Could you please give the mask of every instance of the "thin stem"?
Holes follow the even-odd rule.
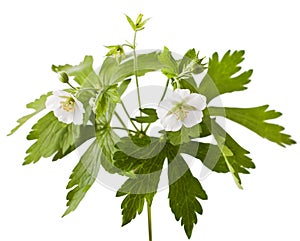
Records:
[[[117,112],[115,111],[114,113],[122,126],[124,127],[122,128],[127,128],[125,124]]]
[[[77,88],[76,88],[71,84],[68,82],[67,83],[68,85],[75,90],[77,90]]]
[[[121,127],[111,127],[111,129],[124,130],[124,131],[136,133],[136,131],[134,130],[129,129]]]
[[[135,124],[132,120],[122,100],[121,102],[120,102],[122,106],[125,113],[134,127],[139,133],[139,130]]]
[[[170,80],[169,78],[166,83],[164,91],[160,100],[160,102],[163,100],[166,94]]]
[[[148,124],[145,129],[144,131],[145,135],[146,133],[149,128],[151,124],[152,123],[148,123]]]
[[[136,41],[137,31],[134,32],[133,47],[134,63],[134,72],[136,85],[137,91],[138,103],[139,109],[141,109],[141,102],[139,86],[137,70],[138,70],[137,62],[136,47]],[[143,131],[143,127],[141,123],[141,131]],[[140,116],[142,116],[142,112],[140,111]]]
[[[170,80],[171,79],[168,79],[165,86],[162,96],[159,102],[160,103],[164,98],[166,94]],[[146,133],[149,128],[151,124],[150,122],[146,127],[144,131]]]
[[[147,201],[147,205],[148,221],[148,227],[149,241],[152,241],[152,223],[151,210],[151,206]]]

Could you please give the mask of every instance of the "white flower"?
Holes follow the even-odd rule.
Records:
[[[58,120],[67,124],[73,123],[77,125],[81,125],[83,122],[83,113],[85,113],[83,106],[84,105],[71,94],[67,92],[63,91],[54,91],[52,95],[48,97],[45,104],[47,109],[48,109],[54,112],[54,114],[58,119]]]
[[[176,89],[171,96],[166,99],[162,101],[157,109],[157,114],[159,118],[162,125],[166,131],[177,131],[181,129],[182,125],[188,128],[193,126],[199,123],[201,123],[203,115],[202,111],[206,106],[206,97],[200,94],[192,93],[191,95],[190,90],[186,89]]]

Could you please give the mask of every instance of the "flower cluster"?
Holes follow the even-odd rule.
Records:
[[[201,123],[203,115],[202,110],[206,109],[206,97],[200,94],[192,93],[187,89],[175,89],[172,94],[160,103],[157,109],[157,114],[163,127],[167,131],[177,131],[181,129],[183,125],[188,128],[200,123]],[[72,123],[76,125],[80,125],[83,124],[83,116],[85,112],[83,105],[75,96],[65,91],[59,90],[61,91],[54,91],[53,94],[48,97],[46,103],[46,108],[54,113],[58,120],[64,123],[68,124]],[[91,101],[89,103],[94,110],[95,107],[95,103]]]

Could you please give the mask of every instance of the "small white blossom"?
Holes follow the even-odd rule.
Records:
[[[159,118],[162,125],[166,131],[177,131],[181,129],[182,125],[189,128],[199,123],[201,123],[203,115],[202,110],[206,109],[206,97],[200,94],[192,93],[191,95],[190,90],[186,89],[176,89],[170,96],[161,102],[157,110],[157,114]]]
[[[48,97],[45,104],[47,109],[51,110],[58,119],[58,120],[67,124],[73,123],[77,125],[81,125],[83,122],[83,113],[85,113],[83,106],[84,105],[71,94],[67,92],[59,90],[60,91],[54,91],[52,95]]]

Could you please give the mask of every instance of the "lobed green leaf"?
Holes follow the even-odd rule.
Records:
[[[284,127],[274,124],[266,122],[268,120],[274,119],[279,117],[282,114],[273,110],[267,110],[269,106],[267,104],[262,106],[250,108],[246,108],[210,107],[209,111],[212,116],[223,116],[227,118],[244,126],[262,137],[267,139],[282,146],[294,144],[297,143],[291,139],[291,136],[283,133]]]
[[[103,86],[109,86],[117,83],[129,77],[134,75],[134,64],[133,57],[132,53],[126,56],[120,64],[113,58],[107,57],[104,61],[102,65],[99,73],[99,77]],[[158,60],[159,51],[154,51],[147,53],[142,53],[137,55],[137,75],[142,76],[149,72],[155,71],[162,68],[162,64]]]
[[[161,68],[162,73],[166,75],[169,79],[176,77],[177,77],[178,73],[179,73],[177,61],[173,58],[172,54],[167,47],[164,47],[164,50],[159,54],[158,59],[163,66],[162,70]]]
[[[72,124],[68,125],[57,120],[52,111],[39,120],[32,128],[32,130],[27,137],[28,140],[36,140],[34,144],[30,146],[28,150],[26,151],[27,155],[23,164],[35,163],[40,160],[41,157],[49,157],[56,153],[62,153],[62,155],[68,151],[74,144],[79,135],[79,126],[73,125]]]
[[[176,146],[181,144],[190,142],[191,139],[194,138],[200,137],[202,129],[201,127],[202,126],[197,124],[192,127],[188,128],[184,126],[178,131],[173,132],[171,131],[166,132],[167,134],[167,136],[171,144]]]
[[[75,81],[82,87],[89,88],[87,87],[92,87],[98,89],[102,88],[101,87],[101,83],[99,77],[95,72],[93,68],[93,57],[91,56],[85,56],[84,60],[78,65],[73,66],[68,64],[67,65],[59,66],[52,65],[52,70],[57,73],[59,73],[62,71],[66,72],[69,76],[73,76]]]
[[[176,155],[175,157],[172,155],[168,155],[168,159],[169,165],[168,169],[169,185],[169,195],[168,195],[170,207],[175,216],[175,218],[177,221],[181,220],[181,225],[183,225],[186,234],[189,239],[192,234],[193,227],[197,222],[197,213],[202,214],[203,210],[201,205],[198,199],[207,200],[207,195],[200,183],[192,174],[189,168],[181,156],[182,155]]]
[[[11,131],[8,135],[8,136],[13,134],[14,133],[24,124],[31,118],[45,109],[45,103],[48,96],[52,94],[52,92],[48,92],[48,93],[43,95],[38,99],[32,102],[27,104],[26,107],[30,109],[34,109],[35,111],[32,113],[24,116],[18,119],[17,121],[19,124],[14,128]]]
[[[68,207],[63,216],[69,215],[68,214],[76,209],[94,182],[97,176],[100,169],[100,165],[103,153],[101,148],[98,142],[95,139],[93,142],[81,158],[79,162],[74,169],[70,177],[70,180],[67,186],[67,189],[71,189],[68,194],[67,197],[68,202],[67,203]]]
[[[242,73],[238,72],[242,69],[239,65],[244,59],[244,51],[235,51],[231,54],[229,50],[220,61],[217,53],[212,54],[214,55],[209,60],[208,67],[208,71],[199,86],[199,92],[207,97],[207,101],[210,102],[212,99],[221,94],[244,90],[248,87],[245,86],[250,82],[250,78],[252,74],[252,70],[249,70]]]
[[[149,145],[150,146],[143,147],[137,146],[128,138],[122,138],[120,143],[118,143],[119,150],[114,154],[115,166],[127,172],[133,171],[135,174],[135,178],[129,178],[121,187],[118,191],[116,196],[120,197],[126,195],[126,196],[121,205],[123,218],[122,226],[127,224],[139,214],[142,212],[144,203],[146,200],[149,206],[151,205],[159,183],[161,172],[166,156],[167,146],[166,148],[165,143],[154,137]],[[156,153],[153,153],[153,150],[160,150]]]

